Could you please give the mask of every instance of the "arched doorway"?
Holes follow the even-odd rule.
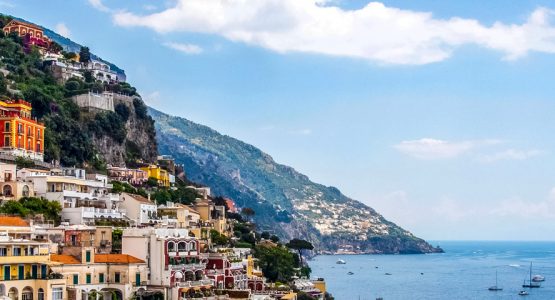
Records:
[[[37,300],[45,300],[45,294],[43,289],[41,288],[38,289]]]

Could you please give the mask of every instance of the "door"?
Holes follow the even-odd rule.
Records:
[[[41,265],[41,278],[44,279],[46,278],[47,274],[47,266],[45,265]]]
[[[19,280],[23,280],[24,278],[24,267],[23,265],[19,265],[18,268],[18,278]]]

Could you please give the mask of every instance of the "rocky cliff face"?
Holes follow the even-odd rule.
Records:
[[[321,251],[363,253],[425,253],[441,251],[386,219],[370,207],[343,195],[337,188],[324,186],[310,181],[308,177],[287,166],[276,163],[270,156],[253,146],[182,118],[170,116],[150,108],[149,113],[154,118],[160,153],[173,155],[177,162],[184,164],[188,179],[210,186],[214,194],[226,196],[234,199],[239,207],[252,207],[255,211],[255,221],[261,230],[269,230],[287,239],[297,237],[308,239]]]
[[[106,163],[115,166],[132,166],[139,162],[150,163],[155,162],[158,152],[154,126],[154,122],[151,117],[139,111],[147,111],[142,100],[135,100],[130,97],[115,96],[114,99],[114,106],[125,105],[129,110],[129,116],[124,125],[125,138],[121,140],[116,139],[110,135],[93,133],[93,140],[98,152],[104,159]]]

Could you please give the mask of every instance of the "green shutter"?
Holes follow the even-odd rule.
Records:
[[[89,284],[91,283],[91,274],[86,274],[86,283]]]
[[[75,285],[79,284],[79,278],[78,274],[74,274],[73,277],[73,284]]]
[[[10,280],[11,274],[11,267],[9,265],[5,265],[7,266],[4,266],[4,280]]]
[[[136,274],[136,285],[139,286],[140,286],[141,279],[141,275],[138,271]]]
[[[23,280],[24,278],[24,267],[23,265],[19,265],[18,272],[18,276],[19,280]]]
[[[99,283],[104,283],[104,273],[100,273],[99,276]]]
[[[91,251],[86,251],[86,261],[87,263],[91,262]]]

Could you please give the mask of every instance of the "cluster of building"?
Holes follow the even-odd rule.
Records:
[[[233,234],[233,222],[226,218],[226,207],[214,204],[208,187],[193,187],[199,196],[191,205],[169,202],[159,205],[148,196],[112,191],[114,181],[125,182],[137,187],[144,185],[147,180],[155,179],[160,186],[173,186],[175,165],[170,157],[162,156],[159,164],[136,169],[110,167],[107,174],[90,174],[80,168],[57,168],[47,169],[19,168],[14,164],[0,163],[0,199],[3,203],[26,197],[38,197],[61,204],[61,224],[57,226],[39,219],[27,220],[12,216],[0,216],[0,299],[40,299],[121,299],[159,297],[167,299],[295,299],[295,294],[289,290],[269,289],[262,272],[255,267],[250,248],[219,248],[212,244],[210,232],[215,231],[230,238]],[[325,285],[305,280],[295,283],[300,287],[323,300]],[[234,201],[227,199],[233,209]]]

